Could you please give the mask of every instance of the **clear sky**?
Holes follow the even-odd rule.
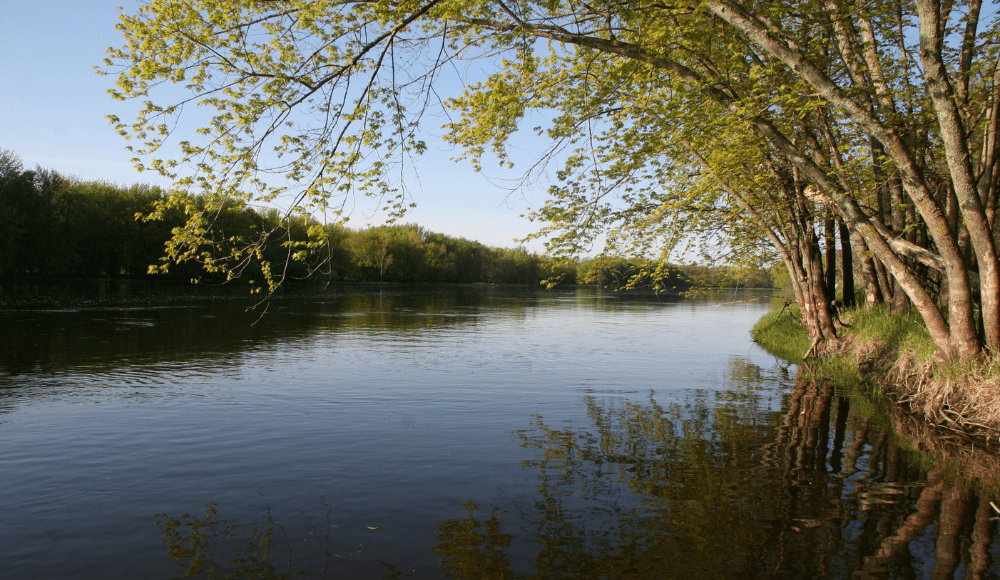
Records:
[[[138,4],[132,0],[0,0],[0,148],[14,150],[29,168],[38,165],[87,180],[105,180],[125,184],[140,182],[168,185],[159,175],[135,172],[121,138],[109,126],[104,116],[115,113],[124,120],[133,118],[137,103],[118,103],[105,94],[114,78],[95,74],[94,67],[101,64],[107,47],[121,44],[115,25],[119,6],[132,13]],[[431,151],[418,159],[419,183],[409,183],[417,207],[406,219],[434,231],[474,239],[488,245],[513,247],[518,239],[537,227],[519,215],[544,202],[544,182],[534,190],[511,195],[484,175],[474,173],[467,162],[455,163],[448,160],[456,154],[440,138],[433,121],[427,141]],[[349,226],[360,227],[379,220],[379,216],[370,216],[362,199],[350,218]],[[537,241],[525,245],[533,251],[542,252],[544,247]],[[494,177],[508,177],[495,170],[486,169]],[[531,158],[531,151],[522,151],[521,158]]]

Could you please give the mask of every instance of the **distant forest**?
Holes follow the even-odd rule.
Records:
[[[416,224],[388,225],[355,230],[341,225],[326,225],[329,243],[315,255],[327,261],[321,265],[307,260],[289,260],[284,240],[306,239],[306,230],[318,224],[309,218],[293,219],[291,232],[281,229],[282,217],[277,211],[234,204],[219,215],[213,229],[218,238],[214,243],[280,228],[264,249],[263,258],[273,264],[287,264],[287,280],[317,278],[338,281],[410,283],[472,283],[538,285],[546,280],[564,285],[593,284],[615,290],[629,287],[682,292],[694,285],[772,287],[770,272],[739,272],[728,267],[680,266],[647,259],[602,256],[574,261],[558,260],[519,248],[488,247],[478,242],[429,231]],[[224,281],[225,277],[205,271],[197,260],[168,265],[167,273],[150,274],[150,265],[162,265],[165,243],[186,218],[180,210],[169,211],[162,220],[142,221],[167,194],[158,187],[146,185],[123,186],[101,181],[81,181],[44,168],[25,170],[18,156],[0,149],[0,279],[44,279],[165,277],[182,280]],[[251,263],[240,278],[251,281],[260,265]]]

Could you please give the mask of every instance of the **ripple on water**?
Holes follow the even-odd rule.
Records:
[[[173,543],[167,529],[200,530],[215,553],[235,559],[270,532],[270,561],[282,575],[327,570],[334,576],[385,576],[384,562],[420,577],[438,577],[442,560],[470,570],[497,569],[498,576],[573,577],[634,568],[641,577],[850,577],[878,545],[883,547],[915,512],[924,489],[957,494],[908,457],[868,414],[846,398],[800,385],[750,342],[746,331],[767,305],[694,303],[587,293],[496,293],[426,296],[398,288],[356,297],[346,290],[277,304],[259,321],[235,300],[196,301],[181,308],[139,307],[1,313],[17,319],[0,332],[0,555],[12,577],[96,578],[130,578],[167,574],[189,544]],[[905,554],[921,554],[935,562],[933,525],[892,561],[904,576],[930,572]]]

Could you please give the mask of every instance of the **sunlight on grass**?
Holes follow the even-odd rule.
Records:
[[[799,310],[798,305],[793,305],[787,310],[775,310],[767,314],[758,321],[751,331],[751,335],[758,344],[770,353],[789,362],[798,363],[809,347],[810,343],[805,328],[798,322]],[[794,320],[790,313],[796,317]]]
[[[856,339],[875,341],[881,346],[888,346],[900,353],[906,353],[918,362],[929,363],[933,355],[935,348],[925,325],[918,312],[912,308],[898,315],[890,315],[883,304],[870,309],[860,308],[850,310],[845,317],[851,326],[849,333],[855,335]]]

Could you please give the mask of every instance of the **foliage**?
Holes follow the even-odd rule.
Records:
[[[4,174],[0,178],[0,216],[4,216],[0,230],[0,277],[31,275],[50,277],[89,277],[101,275],[140,275],[161,258],[164,241],[170,236],[171,222],[143,222],[135,220],[134,215],[150,213],[156,202],[166,198],[158,188],[141,185],[125,187],[103,182],[82,182],[45,169],[23,170],[19,160],[11,151],[0,152]]]
[[[439,99],[436,89],[442,66],[452,60],[507,53],[497,72],[447,104],[464,116],[449,125],[449,139],[465,147],[465,156],[479,169],[488,153],[507,165],[506,141],[529,109],[552,109],[557,113],[545,132],[569,158],[552,193],[556,201],[532,217],[550,222],[538,235],[568,231],[551,239],[549,248],[557,255],[571,256],[611,225],[606,254],[644,255],[658,248],[663,258],[682,237],[695,237],[733,261],[759,262],[759,256],[774,257],[755,235],[729,235],[746,230],[746,224],[677,152],[684,145],[666,129],[684,126],[704,128],[703,119],[686,116],[682,106],[694,96],[677,88],[664,72],[593,50],[541,45],[530,39],[542,30],[503,21],[505,6],[454,2],[354,3],[294,0],[277,5],[226,0],[150,0],[134,14],[121,14],[122,47],[110,49],[105,72],[118,75],[113,97],[143,101],[134,122],[111,117],[112,124],[133,143],[137,166],[175,179],[177,191],[160,205],[157,215],[171,208],[183,208],[188,220],[171,241],[170,257],[179,260],[199,258],[208,268],[226,272],[238,266],[273,234],[234,238],[221,254],[202,252],[216,215],[230,201],[282,204],[286,218],[317,212],[338,217],[353,194],[372,196],[395,217],[410,205],[406,184],[409,160],[425,150],[417,132],[429,102]],[[207,114],[200,129],[175,138],[179,154],[164,154],[183,111],[194,102]],[[499,278],[519,280],[529,276],[513,254],[498,269]],[[592,188],[602,197],[615,187],[623,188],[623,210],[587,196]],[[293,242],[295,251],[314,251],[325,244],[321,234]],[[646,28],[645,36],[658,42],[670,36],[662,22]],[[560,13],[559,5],[525,5],[517,10]],[[191,206],[186,190],[203,196],[202,208]],[[269,283],[283,279],[262,260]],[[622,13],[621,24],[640,15]]]
[[[782,290],[782,293],[792,293],[793,291],[791,278],[786,267],[782,264],[776,262],[769,270],[770,277],[772,281],[773,286]]]
[[[839,223],[841,248],[857,245],[868,302],[918,308],[940,356],[968,358],[1000,345],[1000,259],[993,233],[1000,181],[995,63],[1000,23],[980,18],[993,8],[980,2],[768,0],[749,5],[719,0],[664,5],[656,2],[497,2],[486,0],[339,1],[148,0],[135,13],[121,15],[122,46],[110,50],[104,72],[117,75],[113,97],[140,101],[135,120],[110,119],[119,132],[134,143],[137,165],[172,178],[177,185],[155,214],[183,209],[187,223],[175,231],[168,251],[173,260],[200,259],[208,269],[228,274],[255,259],[270,289],[286,275],[258,251],[296,219],[324,215],[336,221],[353,195],[370,196],[397,218],[408,206],[412,160],[425,149],[420,130],[430,106],[443,101],[449,113],[446,136],[477,169],[494,160],[510,166],[510,138],[533,112],[543,113],[537,131],[551,146],[527,172],[561,164],[546,204],[531,214],[554,257],[575,258],[603,238],[603,255],[649,256],[663,262],[685,249],[756,269],[779,258],[786,265],[813,342],[831,342],[837,333],[825,310],[832,286],[819,283],[823,249],[835,250]],[[215,218],[232,202],[281,205],[280,224],[214,245]],[[447,94],[443,72],[458,60],[475,60],[482,73],[467,79],[462,94]],[[308,228],[305,236],[283,241],[291,256],[324,255],[324,229]],[[173,139],[179,119],[197,105],[197,129]],[[513,256],[499,272],[522,277]],[[976,334],[975,311],[982,311],[985,341]]]
[[[689,288],[691,284],[677,266],[664,262],[647,259],[629,259],[621,257],[599,256],[585,263],[586,273],[581,280],[587,284],[595,284],[603,288],[617,291],[623,290],[648,289],[679,293]]]
[[[266,267],[275,266],[282,279],[295,280],[317,277],[364,282],[433,283],[481,283],[538,285],[543,280],[556,280],[562,284],[576,284],[576,264],[530,253],[523,248],[506,249],[484,246],[478,242],[428,231],[415,223],[354,230],[339,224],[324,224],[301,215],[287,220],[277,209],[257,209],[235,199],[228,202],[214,215],[212,232],[206,232],[188,260],[178,263],[162,259],[174,232],[187,220],[181,210],[173,209],[155,220],[143,219],[168,197],[160,188],[143,185],[122,186],[104,182],[83,182],[46,169],[24,170],[20,160],[13,152],[1,151],[0,158],[0,233],[0,278],[23,277],[52,278],[139,277],[150,275],[167,275],[184,280],[223,282],[240,278],[253,284],[264,279]],[[249,254],[242,253],[238,242],[258,236],[268,231],[268,240]],[[289,251],[318,236],[325,241],[313,251]],[[190,196],[187,202],[192,208],[204,208],[208,202],[203,197]],[[200,267],[205,264],[215,264],[206,271]]]
[[[732,288],[736,287],[751,288],[772,288],[776,286],[772,280],[773,272],[766,269],[754,269],[746,267],[730,266],[713,266],[692,264],[678,266],[683,277],[697,287],[716,288]]]

